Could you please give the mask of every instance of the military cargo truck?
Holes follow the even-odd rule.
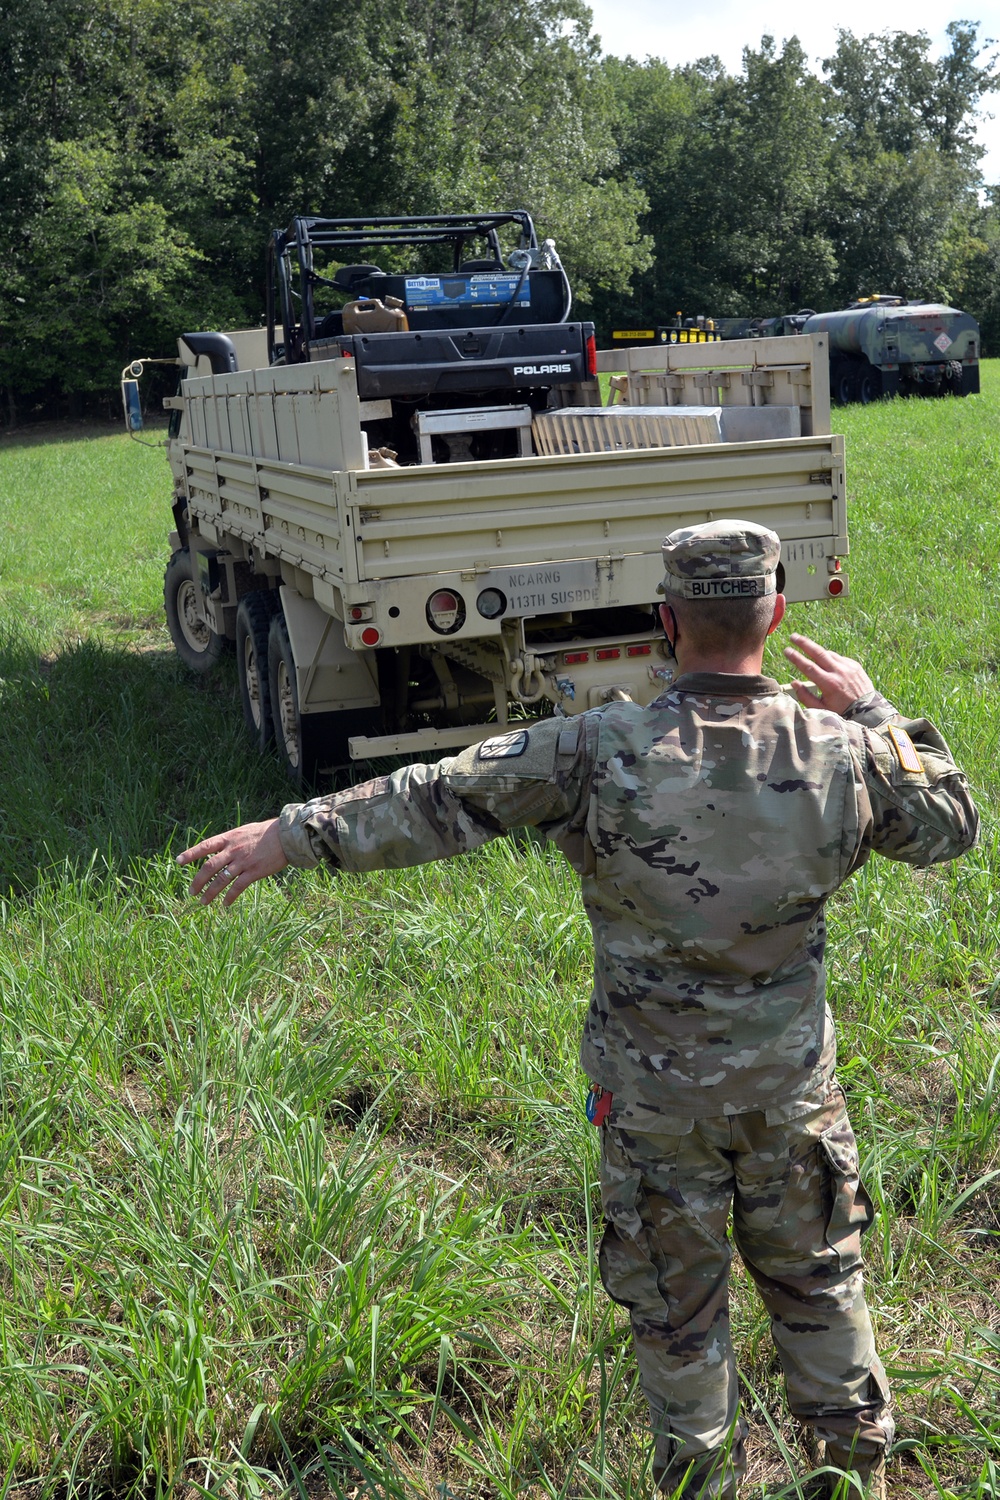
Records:
[[[673,674],[655,609],[662,536],[676,526],[736,514],[768,524],[782,536],[782,586],[791,600],[846,597],[847,534],[843,439],[830,434],[826,337],[590,352],[587,325],[528,321],[534,265],[515,264],[512,279],[501,285],[493,269],[450,271],[463,320],[396,271],[399,299],[405,328],[346,333],[307,317],[265,330],[183,336],[179,393],[167,400],[175,524],[165,582],[166,612],[176,649],[191,668],[202,671],[235,644],[246,726],[262,750],[274,740],[292,778],[305,786],[327,768],[386,755],[445,752],[548,713],[574,713],[613,698],[653,699]],[[481,302],[468,293],[472,275],[494,277]],[[598,372],[612,374],[611,404],[601,405]],[[533,351],[522,355],[505,348],[508,335]],[[358,278],[342,276],[352,302]],[[345,303],[342,328],[355,322]]]

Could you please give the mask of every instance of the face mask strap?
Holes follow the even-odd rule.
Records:
[[[678,634],[677,619],[672,607],[666,606],[672,622],[674,634],[674,639],[672,642],[664,627],[664,638],[669,659],[676,660],[675,644]]]

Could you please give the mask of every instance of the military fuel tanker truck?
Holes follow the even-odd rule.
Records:
[[[778,321],[800,323],[802,334],[826,333],[829,337],[831,395],[841,406],[853,401],[870,402],[885,394],[966,395],[979,392],[979,327],[971,315],[943,304],[908,301],[900,297],[879,295],[856,301],[844,310],[812,314]]]

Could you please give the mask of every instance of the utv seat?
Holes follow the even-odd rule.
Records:
[[[364,264],[340,267],[335,273],[332,280],[337,287],[350,294],[354,294],[358,284],[365,281],[372,275],[384,275],[380,268],[371,264]]]
[[[344,331],[342,310],[337,309],[326,314],[317,322],[315,334],[315,338],[330,338],[342,335]]]

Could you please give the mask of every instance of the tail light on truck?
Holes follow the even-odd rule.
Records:
[[[439,634],[450,635],[459,630],[465,622],[466,614],[464,601],[461,596],[452,590],[442,589],[431,595],[427,602],[426,615],[430,627]]]

